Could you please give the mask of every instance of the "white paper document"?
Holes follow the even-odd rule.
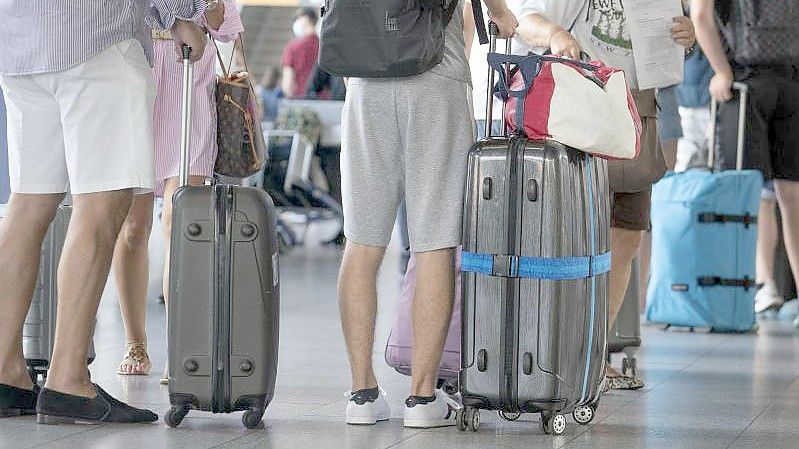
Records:
[[[684,47],[674,42],[670,31],[674,23],[673,18],[683,15],[681,0],[626,0],[624,3],[625,17],[630,34],[632,43],[639,89],[645,89],[670,86],[681,82],[683,78],[684,54]]]

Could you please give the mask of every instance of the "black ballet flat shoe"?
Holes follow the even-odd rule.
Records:
[[[34,385],[33,390],[22,389],[4,384],[0,384],[0,418],[32,415],[36,414],[35,407],[36,409],[37,398],[40,391],[38,386]]]
[[[44,388],[39,395],[36,410],[38,416],[37,420],[39,424],[92,424],[113,422],[118,423],[148,423],[157,421],[159,416],[148,410],[135,408],[115,399],[95,383],[97,395],[95,398],[89,398],[71,395]]]

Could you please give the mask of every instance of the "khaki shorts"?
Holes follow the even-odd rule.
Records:
[[[650,229],[651,188],[645,191],[632,193],[612,193],[612,227],[636,231],[644,231]]]

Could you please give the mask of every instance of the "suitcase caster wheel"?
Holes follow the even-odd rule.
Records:
[[[189,410],[186,406],[174,406],[164,415],[164,420],[169,427],[174,428],[180,425],[187,414]]]
[[[467,430],[467,423],[465,417],[466,417],[465,408],[461,408],[456,411],[456,419],[457,427],[459,431],[463,431]]]
[[[635,358],[625,357],[622,361],[622,374],[626,376],[628,375],[634,377],[637,375],[637,363]]]
[[[465,418],[467,429],[475,432],[479,429],[480,421],[480,412],[478,408],[471,408],[466,409],[465,414]]]
[[[242,422],[244,426],[248,429],[254,429],[258,428],[261,423],[263,416],[264,411],[257,409],[253,409],[245,412],[242,417]]]
[[[542,429],[546,434],[550,434],[558,436],[563,434],[566,429],[566,420],[565,416],[559,413],[549,414],[542,414],[542,418],[541,423]]]
[[[595,407],[592,405],[577,406],[573,412],[573,417],[576,422],[581,425],[587,425],[594,419],[595,415]]]
[[[507,421],[514,421],[518,420],[521,416],[521,413],[517,412],[512,412],[498,411],[498,415],[503,419]]]

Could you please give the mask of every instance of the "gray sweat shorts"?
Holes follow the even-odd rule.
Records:
[[[411,252],[423,252],[455,247],[461,244],[463,203],[468,153],[474,141],[474,123],[470,103],[470,88],[467,83],[430,72],[411,77],[386,79],[350,79],[342,117],[342,147],[341,162],[345,236],[351,242],[372,246],[388,246],[401,199],[406,199]]]

